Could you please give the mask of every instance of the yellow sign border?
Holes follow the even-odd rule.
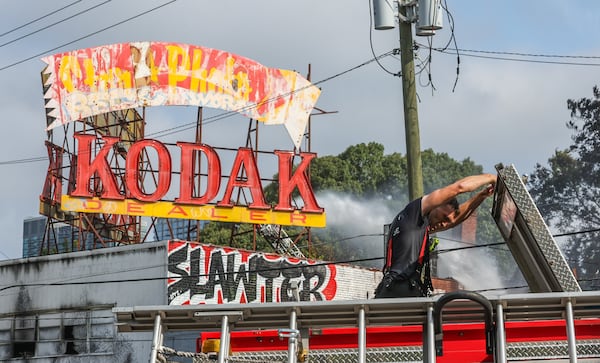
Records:
[[[306,227],[326,227],[326,213],[305,213],[300,210],[282,211],[255,209],[241,206],[221,207],[213,205],[195,205],[177,204],[171,201],[143,202],[134,199],[114,200],[96,198],[74,197],[64,194],[61,199],[61,207],[63,211],[106,214],[129,215],[168,218],[173,218],[241,223],[262,224],[271,224]]]

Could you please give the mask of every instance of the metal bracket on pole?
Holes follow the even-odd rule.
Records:
[[[406,16],[399,11],[397,15],[400,22],[407,23],[413,23],[417,21],[417,10],[416,12],[417,0],[398,0],[398,7],[405,7],[407,11],[406,12]]]

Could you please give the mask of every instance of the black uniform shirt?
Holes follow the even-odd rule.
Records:
[[[390,227],[388,238],[388,255],[390,246],[389,242],[391,237],[391,266],[390,270],[398,274],[400,278],[407,278],[414,274],[419,263],[419,258],[429,221],[427,216],[423,217],[421,214],[421,202],[422,198],[418,198],[407,205],[395,218]]]

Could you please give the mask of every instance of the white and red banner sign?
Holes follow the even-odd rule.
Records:
[[[145,106],[185,105],[210,107],[241,113],[266,124],[284,124],[296,147],[300,145],[311,112],[320,94],[320,89],[294,71],[266,67],[259,63],[244,57],[220,50],[186,44],[158,42],[130,42],[77,50],[45,57],[41,60],[48,64],[43,73],[48,77],[45,83],[45,93],[47,114],[50,120],[48,129],[91,116],[113,111]]]

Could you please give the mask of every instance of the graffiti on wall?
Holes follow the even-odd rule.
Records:
[[[297,284],[300,301],[318,301],[333,300],[336,296],[338,288],[336,277],[336,265],[313,261],[262,253],[188,242],[170,241],[168,257],[168,305],[228,303],[284,302],[294,300],[292,285]]]

